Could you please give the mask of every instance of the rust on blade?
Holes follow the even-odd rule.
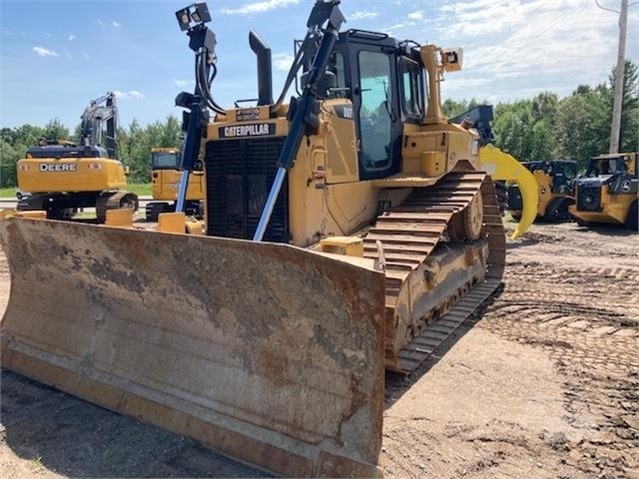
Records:
[[[275,473],[291,476],[379,476],[384,378],[384,274],[290,246],[59,222],[13,218],[0,221],[0,237],[11,271],[11,296],[2,323],[2,366],[108,408],[193,437],[224,454]]]

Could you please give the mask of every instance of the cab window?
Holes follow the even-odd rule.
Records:
[[[364,170],[382,170],[390,167],[392,162],[391,153],[392,101],[391,64],[389,56],[385,53],[362,50],[358,55],[358,62],[360,77],[360,91],[361,99],[358,111],[361,147],[361,162]]]
[[[399,62],[399,67],[401,78],[401,97],[402,108],[405,116],[410,117],[421,118],[424,112],[423,109],[424,101],[423,90],[424,92],[423,82],[422,69],[418,63],[405,57],[400,57]]]
[[[153,152],[152,155],[152,164],[153,168],[160,169],[174,169],[178,168],[179,164],[179,156],[177,153],[169,152]]]

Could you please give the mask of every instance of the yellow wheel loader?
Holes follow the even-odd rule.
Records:
[[[462,51],[396,40],[386,34],[354,29],[339,32],[344,19],[336,1],[316,1],[308,19],[306,36],[299,46],[279,99],[272,100],[270,49],[252,31],[248,40],[258,59],[258,100],[253,107],[223,109],[214,99],[210,88],[216,75],[215,36],[205,24],[211,20],[205,3],[193,5],[175,13],[195,52],[196,84],[194,93],[179,93],[176,104],[189,110],[176,212],[160,214],[160,231],[70,223],[11,215],[0,222],[0,237],[11,269],[11,296],[2,323],[2,366],[103,406],[194,438],[219,452],[274,473],[296,477],[381,477],[380,458],[385,370],[410,373],[442,343],[500,285],[505,261],[505,236],[492,180],[479,169],[479,134],[471,127],[448,123],[441,110],[440,85],[443,73],[461,69]],[[204,141],[205,213],[204,235],[185,235],[184,208],[189,176]],[[283,100],[299,73],[299,92],[286,105]]]
[[[151,151],[152,181],[152,193],[153,201],[148,203],[146,207],[146,221],[157,222],[160,213],[175,211],[180,175],[180,151],[176,148],[153,147]],[[201,166],[191,171],[188,181],[188,190],[186,196],[185,211],[188,215],[201,218],[201,205],[204,198],[204,186],[203,179],[204,175]]]
[[[571,217],[569,213],[569,206],[574,204],[573,182],[577,176],[577,162],[569,160],[553,160],[551,161],[527,162],[522,163],[533,175],[537,185],[539,200],[536,213],[536,217],[548,222],[553,223],[569,221]],[[519,185],[511,184],[508,189],[508,210],[515,219],[521,218],[523,209],[522,194]]]
[[[634,231],[638,230],[638,153],[617,153],[597,156],[591,159],[585,174],[575,180],[575,203],[569,209],[570,214],[574,217],[579,225],[584,226],[595,223],[621,224]]]

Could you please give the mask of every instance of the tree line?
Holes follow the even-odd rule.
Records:
[[[614,68],[607,82],[596,86],[580,85],[567,97],[561,99],[554,93],[544,91],[533,98],[495,105],[493,127],[496,138],[495,145],[522,161],[543,161],[557,159],[574,160],[578,162],[579,169],[583,169],[591,157],[609,152],[615,78]],[[625,65],[624,88],[619,151],[624,152],[636,151],[639,138],[639,88],[637,64],[627,61]],[[447,117],[455,117],[483,102],[473,99],[460,101],[445,100],[443,107]]]
[[[533,98],[495,105],[493,127],[496,138],[495,145],[522,161],[537,161],[557,159],[576,160],[582,169],[590,157],[608,152],[612,114],[615,78],[613,69],[607,82],[596,86],[580,85],[569,96],[560,99],[555,93],[543,92]],[[152,147],[179,147],[181,143],[181,125],[177,118],[170,116],[164,121],[157,121],[142,128],[135,119],[127,128],[118,129],[119,158],[130,170],[129,182],[134,183],[149,183],[151,174],[150,151]],[[25,157],[28,148],[37,144],[38,138],[61,139],[80,138],[79,124],[72,137],[68,128],[57,119],[53,119],[43,127],[26,124],[16,128],[1,128],[0,133],[0,187],[13,187],[17,185],[16,166],[18,160]],[[639,138],[639,96],[638,65],[632,62],[626,62],[620,141],[620,151],[636,151]],[[483,102],[472,99],[459,101],[446,100],[443,105],[446,115],[450,118],[457,116]]]

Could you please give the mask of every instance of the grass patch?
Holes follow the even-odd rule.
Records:
[[[0,197],[5,198],[16,198],[16,188],[14,187],[7,187],[9,188],[4,188],[0,189]]]
[[[150,182],[145,184],[129,184],[125,189],[132,192],[137,194],[139,196],[151,196],[152,192],[152,186]],[[0,198],[9,198],[16,199],[16,187],[8,187],[0,189]]]
[[[37,456],[31,459],[30,460],[30,465],[33,471],[38,471],[44,468],[43,464],[42,463],[42,458],[39,454]]]
[[[152,192],[152,183],[147,183],[145,184],[128,184],[125,189],[132,192],[137,194],[139,196],[151,196]]]

